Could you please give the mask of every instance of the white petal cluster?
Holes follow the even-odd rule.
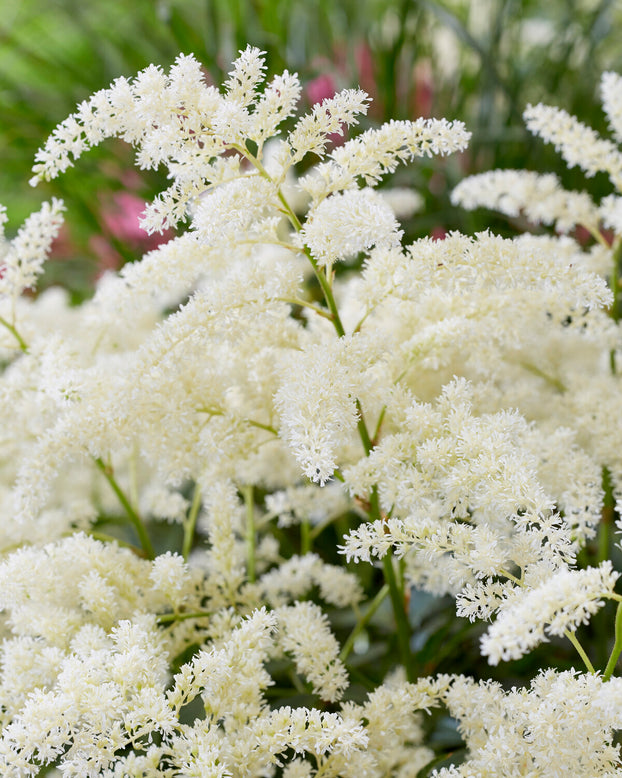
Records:
[[[600,89],[603,107],[608,119],[611,131],[618,142],[622,144],[622,78],[619,74],[609,71],[602,74]]]
[[[622,191],[622,153],[613,142],[602,138],[591,128],[585,125],[562,109],[540,104],[528,106],[524,113],[524,119],[529,130],[554,146],[564,159],[570,168],[579,166],[589,177],[599,172],[606,172],[617,189]]]
[[[512,597],[508,603],[501,605],[499,615],[482,639],[482,654],[488,657],[490,664],[497,664],[501,660],[518,659],[546,639],[546,635],[562,636],[567,630],[573,631],[581,624],[587,623],[590,617],[604,605],[604,600],[612,596],[619,573],[612,570],[611,561],[606,561],[597,568],[589,568],[585,570],[561,570],[549,577],[539,586],[525,592],[520,598]]]
[[[612,230],[618,235],[622,235],[622,197],[614,195],[609,195],[602,200],[599,208],[604,226]]]
[[[312,153],[323,157],[329,134],[335,134],[343,135],[344,128],[358,122],[357,116],[366,114],[369,100],[368,95],[362,90],[347,89],[313,106],[312,112],[299,119],[289,136],[287,143],[291,150],[293,163],[301,160],[306,154]]]
[[[312,685],[314,693],[319,695],[322,699],[334,702],[340,698],[348,684],[348,675],[345,667],[339,658],[339,645],[330,630],[327,617],[318,606],[310,602],[297,602],[292,606],[281,607],[276,611],[281,632],[279,643],[283,650],[293,656],[297,671],[303,675]]]
[[[599,225],[599,213],[590,196],[585,192],[574,192],[563,189],[557,176],[553,174],[539,174],[523,170],[495,170],[466,178],[453,189],[451,197],[453,203],[469,210],[484,207],[498,211],[512,217],[518,217],[521,213],[531,222],[552,225],[560,232],[568,232],[579,224],[594,231]]]
[[[356,606],[363,598],[360,582],[356,576],[340,567],[323,562],[318,555],[309,553],[302,557],[295,555],[278,567],[263,575],[260,580],[262,595],[271,606],[276,607],[289,601],[303,598],[315,587],[319,587],[320,596],[325,602],[339,607]]]
[[[337,448],[354,435],[358,416],[354,397],[355,374],[358,351],[356,342],[346,339],[331,342],[330,346],[321,349],[311,348],[292,356],[287,366],[287,372],[275,398],[279,410],[281,435],[291,449],[307,477],[322,485],[331,477],[337,464]]]
[[[402,234],[392,209],[380,196],[370,189],[363,189],[334,194],[310,211],[301,234],[301,238],[321,266],[330,266],[336,261],[355,256],[360,252],[368,250],[373,246],[389,249],[398,246]]]
[[[559,232],[567,232],[580,225],[594,236],[600,236],[601,242],[607,242],[600,234],[602,227],[613,230],[618,238],[622,233],[619,199],[616,195],[608,195],[598,205],[585,191],[568,191],[563,189],[557,176],[520,170],[495,170],[470,177],[459,183],[452,193],[452,202],[468,209],[484,207],[496,210],[513,218],[522,215],[532,223],[551,225]],[[570,168],[577,166],[583,169],[588,177],[605,171],[618,191],[622,191],[622,152],[614,142],[600,137],[598,133],[561,109],[539,104],[527,106],[524,116],[528,129],[545,141],[552,143]],[[618,74],[606,71],[602,77],[600,90],[604,109],[614,138],[618,143],[622,142],[622,80]]]
[[[15,302],[24,290],[33,288],[43,268],[43,264],[51,248],[52,243],[57,236],[63,223],[64,203],[54,197],[51,202],[45,202],[39,211],[29,216],[11,241],[5,240],[4,227],[7,221],[6,209],[0,205],[0,301],[9,300],[14,308]]]
[[[312,484],[290,486],[286,490],[276,491],[266,497],[266,506],[271,516],[278,517],[278,523],[280,527],[287,527],[302,521],[309,521],[312,525],[317,525],[327,522],[350,509],[350,502],[338,483],[328,483],[322,489]]]
[[[10,613],[9,632],[2,646],[0,688],[4,699],[3,730],[0,740],[0,764],[3,774],[36,775],[41,765],[58,761],[66,775],[125,775],[130,766],[151,765],[153,775],[167,775],[165,764],[183,772],[205,767],[210,758],[230,771],[244,767],[257,776],[289,749],[300,755],[331,755],[340,764],[368,743],[362,714],[330,714],[303,708],[268,708],[263,693],[273,682],[264,664],[279,651],[291,652],[298,669],[325,699],[337,699],[347,684],[345,669],[337,657],[339,648],[318,605],[299,603],[270,613],[262,607],[243,620],[228,608],[214,614],[213,639],[203,627],[205,646],[178,670],[171,685],[168,666],[180,647],[200,634],[195,627],[184,636],[184,622],[164,630],[157,627],[156,614],[170,608],[200,609],[208,590],[195,591],[196,581],[178,556],[167,554],[149,562],[113,546],[77,535],[56,544],[15,552],[0,567],[4,609]],[[198,698],[205,713],[190,726],[183,723],[185,707]]]
[[[458,767],[444,767],[432,773],[440,778],[511,775],[521,776],[540,775],[555,778],[570,775],[586,778],[617,775],[619,771],[620,748],[615,741],[615,732],[621,725],[618,707],[622,688],[619,677],[606,682],[599,676],[549,670],[538,675],[528,688],[514,688],[505,692],[499,684],[456,677],[442,697],[451,715],[456,718],[467,747],[467,758]]]
[[[419,119],[415,121],[389,121],[380,128],[368,130],[333,150],[327,161],[317,166],[313,172],[301,179],[300,184],[316,202],[337,191],[352,188],[360,178],[369,186],[377,184],[383,176],[394,171],[399,163],[434,154],[444,155],[464,150],[471,136],[462,122],[449,122],[443,119]]]

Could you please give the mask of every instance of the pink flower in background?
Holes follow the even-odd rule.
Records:
[[[146,251],[153,249],[170,238],[170,233],[162,235],[158,234],[148,235],[140,226],[140,219],[145,210],[146,204],[144,200],[131,192],[120,191],[113,194],[111,204],[104,207],[102,211],[102,218],[103,224],[111,236],[122,242],[126,243],[133,248],[140,248]]]
[[[434,92],[433,73],[431,64],[429,60],[420,60],[415,64],[414,75],[414,91],[412,105],[412,112],[413,118],[423,117],[428,118],[432,116],[432,112],[434,100]]]
[[[367,42],[360,42],[355,49],[355,58],[359,85],[364,91],[368,93],[372,100],[370,108],[370,113],[377,115],[381,115],[382,107],[379,97],[375,72],[373,54],[371,48]]]
[[[139,220],[145,209],[146,204],[144,200],[130,192],[121,191],[113,194],[111,203],[102,209],[103,234],[94,236],[89,240],[89,245],[99,260],[99,274],[108,269],[116,269],[123,263],[123,259],[114,246],[113,239],[123,244],[132,250],[142,254],[169,240],[172,236],[172,232],[168,231],[163,234],[148,235],[140,226]]]
[[[321,74],[309,82],[306,86],[306,95],[311,105],[322,102],[325,99],[333,97],[337,90],[333,77],[328,74]]]

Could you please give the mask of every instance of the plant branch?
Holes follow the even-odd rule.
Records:
[[[17,340],[20,350],[24,353],[28,353],[28,347],[26,343],[21,336],[17,330],[14,325],[10,324],[4,317],[0,316],[0,324],[6,328],[13,336]]]
[[[184,533],[182,547],[182,555],[185,561],[188,559],[192,547],[201,500],[201,492],[198,484],[195,484],[192,503],[186,520],[184,523]]]
[[[569,640],[575,648],[585,665],[590,674],[595,674],[595,669],[585,651],[576,636],[575,632],[568,630],[564,630],[564,634]]]
[[[378,609],[390,590],[389,584],[385,583],[371,602],[365,613],[358,621],[343,646],[339,657],[342,662],[345,662],[353,647],[357,637],[362,632]]]
[[[118,498],[138,536],[142,547],[147,557],[152,560],[155,556],[155,552],[142,520],[132,506],[130,502],[115,480],[112,468],[104,463],[101,458],[95,458],[95,463],[106,479]]]
[[[252,485],[242,486],[241,490],[246,508],[246,534],[245,532],[246,546],[247,573],[248,581],[252,584],[256,579],[255,552],[256,541],[255,534],[254,497]]]
[[[173,622],[193,619],[210,618],[213,614],[208,611],[197,611],[199,612],[177,613],[171,613],[159,615],[156,622],[160,625],[169,624]]]
[[[606,667],[603,676],[603,680],[607,681],[612,676],[619,657],[622,652],[622,602],[619,602],[616,613],[615,622],[615,641]]]

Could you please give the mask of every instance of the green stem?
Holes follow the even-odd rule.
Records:
[[[590,674],[595,674],[595,669],[585,651],[577,638],[575,633],[569,630],[565,630],[564,633],[565,637],[567,637],[574,647],[583,661],[587,669]]]
[[[250,425],[255,427],[266,431],[278,437],[279,434],[277,429],[270,425],[266,424],[250,419],[244,419],[244,422]]]
[[[622,238],[618,243],[613,252],[612,263],[611,288],[613,296],[613,301],[610,310],[610,314],[614,321],[619,321],[622,316],[622,312],[619,305],[620,299],[620,265],[622,262]]]
[[[115,536],[95,530],[89,530],[88,533],[90,537],[105,543],[116,543],[120,546],[131,549],[137,556],[145,556],[145,553],[143,549],[136,546]]]
[[[302,251],[307,257],[321,286],[327,305],[330,311],[331,319],[339,337],[345,336],[345,330],[341,321],[329,281],[325,274],[318,265],[317,261],[312,255],[309,249],[305,246]],[[244,147],[236,144],[231,144],[231,147],[236,149],[240,153],[256,168],[260,175],[270,181],[272,179],[259,160]],[[283,207],[284,212],[297,232],[301,232],[303,228],[300,221],[280,189],[278,189],[278,197]]]
[[[310,302],[306,301],[301,298],[294,297],[292,298],[276,298],[278,300],[289,304],[307,308],[313,311],[320,316],[331,321],[333,320],[333,315],[328,311]]]
[[[411,661],[410,640],[410,626],[404,606],[404,594],[398,584],[393,565],[393,553],[388,553],[383,560],[383,566],[385,581],[389,588],[393,611],[397,629],[398,644],[401,660],[406,672],[407,680],[411,682],[415,680]],[[375,484],[371,489],[369,519],[373,522],[381,518],[377,486]],[[365,427],[365,433],[369,442],[369,437]]]
[[[410,627],[404,605],[404,600],[403,595],[398,586],[393,565],[393,558],[391,554],[387,554],[383,559],[383,567],[385,580],[388,585],[397,629],[398,643],[401,660],[406,672],[407,680],[412,683],[415,679],[411,662],[410,639]]]
[[[301,556],[307,554],[311,551],[312,543],[312,537],[311,526],[307,518],[301,521]]]
[[[334,327],[339,337],[345,336],[345,329],[341,321],[333,294],[331,286],[324,272],[319,268],[318,264],[306,246],[303,251],[308,258],[313,268],[321,287],[328,307],[331,312],[331,318]]]
[[[252,583],[256,581],[255,548],[256,543],[255,532],[254,503],[253,486],[248,485],[241,488],[242,493],[246,509],[246,532],[245,536],[246,542],[247,576],[249,582]]]
[[[14,325],[10,324],[7,320],[0,316],[0,324],[6,328],[13,336],[17,340],[20,350],[24,353],[28,353],[28,347],[26,343],[21,336],[17,330]]]
[[[562,394],[566,392],[566,387],[561,381],[549,375],[531,363],[524,361],[519,362],[520,366],[533,374],[544,380]]]
[[[614,524],[615,518],[615,499],[613,491],[613,485],[610,471],[607,467],[603,467],[602,472],[602,486],[604,494],[602,513],[601,511],[602,518],[598,528],[598,561],[599,563],[610,558],[610,552],[611,530]]]
[[[182,557],[187,560],[191,551],[201,502],[201,495],[199,485],[195,484],[193,499],[187,519],[184,523],[184,533],[182,545]]]
[[[360,401],[357,398],[356,405],[358,416],[357,428],[367,456],[369,455],[373,447],[373,444],[366,426]]]
[[[615,622],[615,641],[606,667],[603,676],[603,680],[607,681],[612,675],[619,657],[622,652],[622,602],[619,602],[616,613]]]
[[[193,619],[210,618],[213,614],[208,611],[197,611],[199,612],[177,613],[164,614],[157,617],[157,621],[159,625],[169,624],[173,622]]]
[[[106,465],[101,458],[95,458],[95,463],[102,473],[117,496],[137,534],[147,558],[152,559],[156,556],[152,545],[144,525],[140,517],[136,512],[114,478],[112,468]]]
[[[381,411],[373,434],[372,443],[373,445],[377,441],[384,419],[386,412],[388,406],[384,405]]]
[[[353,647],[356,639],[367,625],[389,592],[390,590],[388,583],[385,583],[371,602],[365,613],[358,621],[343,646],[339,657],[342,662],[345,662]]]

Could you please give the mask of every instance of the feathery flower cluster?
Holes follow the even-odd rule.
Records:
[[[423,769],[433,775],[614,775],[619,773],[620,682],[613,674],[620,640],[600,675],[580,645],[578,628],[616,594],[617,572],[607,560],[587,567],[578,555],[622,502],[622,456],[619,444],[619,252],[622,241],[621,197],[613,194],[596,206],[584,192],[564,192],[555,176],[500,170],[467,180],[453,193],[456,204],[487,206],[568,232],[580,223],[600,242],[585,249],[569,236],[457,235],[405,245],[399,219],[417,203],[417,197],[373,188],[401,162],[465,150],[470,135],[460,122],[432,119],[390,123],[352,135],[370,100],[360,89],[343,90],[299,117],[300,82],[288,71],[266,83],[264,54],[249,46],[236,60],[222,90],[208,84],[198,60],[182,54],[167,74],[154,65],[93,95],[56,129],[37,155],[33,183],[55,178],[106,137],[132,143],[140,168],[166,167],[171,185],[148,206],[141,225],[151,232],[190,222],[184,233],[99,281],[93,298],[73,308],[60,290],[22,299],[21,292],[33,285],[60,224],[62,204],[54,200],[28,220],[13,242],[1,242],[0,607],[4,614],[0,666],[0,774],[24,778],[56,767],[65,778],[224,776],[304,778],[410,778]],[[497,684],[451,675],[415,678],[409,599],[414,588],[455,597],[457,616],[491,621],[480,650],[491,664],[517,659],[552,637],[569,637],[590,672],[544,670],[526,687],[505,691]],[[622,177],[621,151],[563,112],[538,105],[527,110],[528,125],[589,174],[604,169],[619,189]],[[467,746],[463,763],[436,768],[424,716],[444,705]],[[622,137],[621,77],[603,75],[603,102],[616,140]],[[383,606],[391,600],[397,641]],[[330,149],[335,132],[344,142]]]
[[[540,175],[531,171],[497,170],[464,179],[452,192],[452,201],[468,209],[483,207],[494,209],[514,218],[522,212],[530,222],[555,226],[559,232],[567,232],[577,225],[584,227],[593,235],[599,236],[600,225],[614,230],[617,236],[622,235],[618,198],[612,194],[596,204],[586,192],[565,191],[560,185],[558,178],[553,174]],[[603,138],[595,131],[561,109],[539,104],[525,108],[524,117],[528,129],[546,142],[553,144],[570,168],[579,166],[589,178],[599,172],[606,172],[618,192],[622,191],[622,152],[614,142]],[[617,74],[609,72],[603,74],[600,87],[603,107],[613,134],[618,143],[622,142],[622,125],[621,112],[622,78]]]

